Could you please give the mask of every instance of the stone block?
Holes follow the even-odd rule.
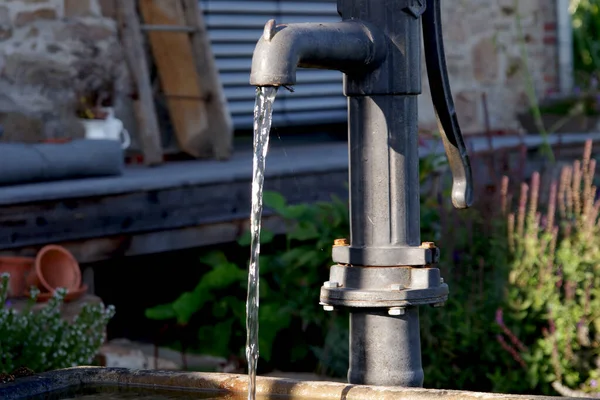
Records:
[[[94,0],[64,0],[64,14],[66,18],[97,16],[97,5]]]
[[[13,143],[26,143],[31,144],[38,143],[44,139],[43,132],[44,124],[43,119],[17,112],[0,112],[0,125],[2,128],[2,134],[0,137],[0,142]],[[0,94],[0,111],[9,107],[3,104],[2,97]]]
[[[466,91],[461,91],[455,94],[455,106],[461,128],[465,132],[475,132],[481,129],[479,114],[481,106],[481,94],[479,91],[471,90],[464,90]]]
[[[476,80],[482,83],[493,83],[498,80],[499,72],[499,59],[496,47],[493,38],[483,38],[474,46],[472,52],[473,72]]]
[[[8,7],[4,6],[0,6],[0,41],[6,40],[12,37],[12,30],[10,16]]]
[[[145,354],[139,349],[107,343],[101,347],[96,358],[100,365],[104,367],[113,368],[144,369],[144,370],[151,369],[170,370],[180,370],[181,368],[178,364],[161,358],[157,358]]]
[[[179,352],[174,350],[162,347],[156,347],[151,344],[133,342],[127,339],[114,339],[102,346],[99,352],[98,357],[102,366],[109,367],[121,367],[133,369],[152,369],[181,370],[184,365],[184,358],[188,369],[195,369],[215,371],[221,372],[222,368],[227,364],[227,360],[223,358],[206,355],[190,354],[190,353],[183,355]]]
[[[455,8],[451,8],[447,13],[443,15],[444,39],[449,41],[453,43],[464,43],[467,39],[467,33],[465,19],[463,15]]]
[[[116,1],[118,0],[98,0],[100,9],[103,16],[107,18],[115,19],[117,18],[117,14]]]
[[[86,294],[77,300],[63,304],[61,311],[61,317],[68,321],[72,321],[75,316],[79,314],[83,307],[88,304],[101,304],[102,300],[98,297],[90,294]],[[9,307],[21,312],[28,304],[28,299],[11,299]],[[48,303],[36,303],[33,308],[34,311],[43,309]]]
[[[14,20],[14,27],[22,27],[29,24],[42,20],[56,20],[58,16],[56,10],[52,8],[42,8],[32,11],[22,11],[17,14]]]
[[[43,53],[13,53],[6,56],[3,74],[4,78],[18,85],[24,85],[39,86],[48,89],[64,89],[72,86],[73,72],[70,65],[47,54]]]
[[[85,21],[74,21],[63,24],[56,29],[54,37],[57,41],[76,40],[94,43],[112,38],[117,39],[117,28],[115,24],[105,20],[91,22]]]
[[[35,53],[31,52],[25,53],[13,52],[5,57],[2,76],[0,80],[0,112],[18,112],[38,117],[44,115],[48,116],[56,113],[58,109],[73,101],[73,85],[74,73],[72,67],[61,57],[57,57],[53,54],[42,52]]]
[[[25,37],[28,39],[39,37],[40,33],[40,30],[36,27],[32,27],[26,35]]]

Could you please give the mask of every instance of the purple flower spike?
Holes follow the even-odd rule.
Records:
[[[503,310],[499,308],[498,308],[496,312],[496,316],[495,319],[497,324],[501,326],[505,325],[504,324],[503,317]]]
[[[593,388],[596,388],[598,385],[597,380],[593,379],[595,380],[591,380],[590,382],[590,386]]]

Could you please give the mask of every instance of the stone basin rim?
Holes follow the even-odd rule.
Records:
[[[23,400],[30,396],[42,394],[47,392],[87,386],[104,385],[180,390],[197,390],[227,393],[245,393],[248,379],[246,375],[233,374],[152,370],[132,370],[124,368],[74,367],[45,373],[29,377],[17,379],[14,383],[0,385],[0,398],[4,400]],[[264,377],[258,376],[257,381],[257,395],[267,395],[288,396],[289,399],[358,400],[425,400],[429,399],[464,400],[479,399],[515,400],[576,399],[572,397],[500,394],[449,390],[392,387],[365,386],[323,381],[302,381],[285,378]]]

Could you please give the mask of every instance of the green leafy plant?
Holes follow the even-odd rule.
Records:
[[[40,372],[82,365],[89,365],[93,360],[104,340],[104,332],[107,324],[114,314],[114,306],[105,307],[101,304],[85,305],[72,321],[67,321],[61,318],[60,310],[67,291],[59,288],[49,302],[39,311],[31,310],[40,291],[32,291],[27,307],[20,312],[8,307],[8,292],[9,274],[5,273],[0,276],[0,373],[9,373],[15,369],[25,367]]]
[[[475,195],[478,200],[474,208],[467,210],[454,210],[449,201],[450,193],[446,193],[438,198],[429,198],[424,201],[422,209],[422,222],[422,237],[434,240],[440,248],[441,257],[438,267],[450,290],[449,298],[444,309],[421,307],[421,334],[423,365],[425,376],[425,386],[430,388],[463,389],[482,391],[492,391],[493,383],[487,375],[494,372],[498,366],[499,345],[490,339],[497,332],[492,322],[496,311],[503,303],[503,288],[506,282],[507,270],[506,241],[500,232],[505,232],[503,220],[500,216],[501,205],[497,198],[487,199],[482,189]]]
[[[509,340],[497,339],[513,360],[513,368],[522,370],[526,377],[529,388],[548,393],[562,388],[598,394],[597,379],[599,375],[600,355],[600,226],[599,218],[600,204],[594,182],[596,163],[591,157],[592,142],[587,141],[583,159],[563,168],[558,182],[554,181],[550,186],[546,212],[540,211],[540,175],[534,174],[530,185],[522,183],[517,212],[508,214],[508,233],[511,269],[505,309],[498,311],[497,323]],[[498,377],[498,382],[509,387],[513,384]]]
[[[488,186],[478,184],[477,206],[467,211],[452,211],[448,192],[422,196],[422,237],[436,242],[441,249],[440,270],[450,289],[450,297],[444,309],[421,308],[421,329],[423,360],[427,387],[520,393],[554,393],[554,389],[591,393],[600,374],[594,364],[598,359],[599,328],[597,267],[600,263],[598,220],[599,202],[595,200],[593,161],[590,156],[591,146],[588,142],[583,160],[566,169],[560,182],[551,185],[549,196],[540,195],[540,175],[534,173],[531,184],[502,178],[494,194],[487,194]],[[304,362],[303,366],[318,364],[321,372],[334,376],[343,376],[347,369],[348,320],[346,315],[324,313],[318,306],[318,288],[327,277],[332,239],[347,236],[348,228],[348,204],[339,200],[311,205],[289,205],[281,195],[269,191],[265,196],[265,205],[286,221],[288,234],[282,238],[264,230],[262,238],[260,340],[262,361],[277,365],[283,360]],[[198,338],[198,350],[217,355],[243,354],[245,317],[246,264],[234,264],[222,252],[211,252],[201,260],[212,268],[193,291],[182,294],[175,302],[147,310],[147,316],[156,319],[174,319],[185,325],[195,315],[202,320]],[[425,160],[420,166],[430,174],[422,174],[427,180],[439,166],[431,160]],[[512,212],[512,187],[521,188],[523,194],[517,201],[516,212]],[[248,233],[239,240],[239,250],[248,254],[249,238]]]
[[[570,11],[572,16],[574,55],[574,62],[576,71],[591,74],[597,73],[600,69],[600,31],[600,1],[596,0],[570,0]]]
[[[347,236],[348,228],[348,204],[335,197],[331,201],[312,204],[289,205],[280,194],[273,192],[264,192],[264,206],[281,217],[288,228],[283,243],[277,243],[274,250],[269,251],[267,246],[277,240],[272,232],[263,229],[261,239],[264,250],[260,257],[260,284],[259,337],[260,355],[263,361],[272,362],[275,344],[289,340],[286,350],[278,352],[277,356],[288,358],[291,363],[300,362],[310,357],[309,348],[315,349],[314,355],[328,353],[323,348],[328,332],[339,335],[338,322],[318,306],[318,289],[328,277],[328,267],[331,262],[331,248],[334,238]],[[196,312],[205,316],[207,323],[203,323],[198,333],[197,350],[211,354],[225,356],[243,354],[245,323],[245,293],[247,278],[246,265],[238,265],[229,261],[223,252],[210,252],[201,258],[201,262],[212,268],[201,279],[193,291],[182,293],[174,302],[157,306],[146,310],[146,316],[151,319],[160,320],[176,319],[179,324],[187,325]],[[248,231],[238,240],[239,250],[249,253],[250,235]]]
[[[559,181],[541,178],[540,174],[534,172],[530,182],[515,182],[520,191],[513,213],[511,190],[507,176],[501,181],[497,197],[486,211],[481,202],[472,210],[453,214],[441,203],[438,213],[440,222],[431,226],[442,249],[442,259],[439,266],[452,292],[443,313],[422,309],[422,347],[427,386],[511,393],[560,394],[574,396],[598,393],[600,353],[599,275],[600,257],[600,224],[598,216],[600,205],[594,184],[595,162],[591,157],[591,142],[587,142],[583,159],[563,168]],[[473,363],[473,354],[477,354],[477,361]]]
[[[348,317],[344,312],[325,313],[318,304],[319,287],[328,279],[332,244],[335,239],[346,237],[349,232],[348,203],[335,197],[329,202],[290,205],[280,193],[264,192],[264,206],[281,217],[286,225],[286,233],[282,241],[264,227],[261,234],[260,275],[259,343],[262,360],[277,365],[282,363],[281,359],[304,366],[315,364],[310,360],[316,358],[318,372],[334,376],[345,376],[348,366]],[[241,355],[245,344],[245,301],[247,282],[247,264],[235,264],[223,253],[218,251],[205,254],[199,261],[210,268],[192,291],[183,293],[173,302],[146,309],[146,317],[155,320],[173,320],[182,325],[188,325],[194,316],[202,315],[195,351],[222,356]],[[445,165],[445,157],[434,152],[420,160],[420,179],[422,184]],[[238,241],[238,251],[249,254],[250,233],[246,232]],[[286,350],[277,352],[278,360],[273,360],[273,348],[284,345]]]

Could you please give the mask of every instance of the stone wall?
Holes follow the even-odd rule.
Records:
[[[119,48],[116,23],[114,19],[114,0],[1,0],[0,5],[0,123],[5,127],[18,126],[12,132],[38,132],[36,137],[20,137],[20,140],[38,140],[40,134],[44,137],[79,136],[83,133],[73,115],[73,89],[78,73],[93,54],[94,60],[111,61],[119,66],[122,93],[128,94],[125,63],[119,61]],[[464,133],[482,132],[486,126],[482,98],[484,93],[487,97],[490,121],[492,129],[515,129],[519,127],[514,115],[527,106],[525,67],[521,53],[517,22],[517,10],[513,9],[514,0],[442,0],[447,57],[455,100]],[[520,0],[518,14],[521,18],[531,74],[539,97],[558,88],[558,66],[556,40],[556,13],[554,0]],[[435,130],[436,126],[427,79],[424,73],[423,94],[420,99],[421,128]],[[15,112],[35,115],[37,119],[29,129],[31,121],[23,121],[22,115],[15,119]],[[119,115],[128,125],[127,118],[132,123],[132,112]],[[7,111],[13,121],[6,122]]]
[[[93,84],[106,76],[114,76],[116,82],[124,85],[126,73],[117,36],[117,26],[110,0],[3,0],[0,4],[0,120],[4,130],[3,140],[16,140],[32,142],[47,138],[70,137],[81,137],[84,131],[73,114],[76,100],[75,89]]]
[[[512,0],[442,0],[447,60],[456,107],[463,131],[467,133],[482,133],[485,128],[485,117],[482,96],[486,95],[492,129],[515,129],[519,127],[514,115],[528,106],[526,91],[526,70],[521,51],[520,42],[523,37],[528,57],[529,70],[534,81],[537,95],[541,98],[550,92],[556,91],[558,87],[558,59],[556,31],[556,0],[518,0],[518,11],[513,7],[516,2]],[[428,82],[424,73],[423,86],[423,95],[420,100],[420,119],[422,128],[435,130],[435,116],[431,103]],[[521,37],[518,32],[517,15],[520,15],[523,32]]]

